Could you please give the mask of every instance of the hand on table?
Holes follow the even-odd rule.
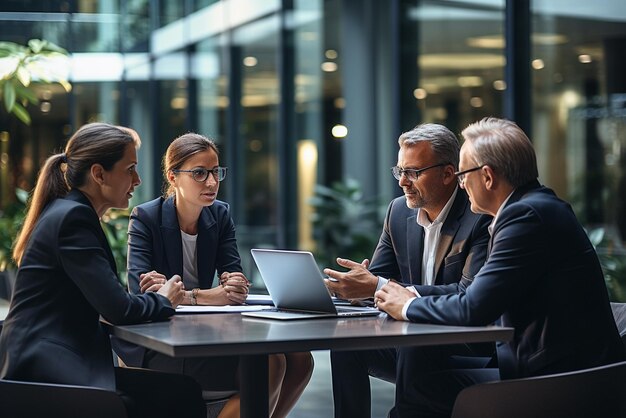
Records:
[[[249,291],[250,283],[243,273],[239,272],[223,272],[220,277],[220,284],[225,292],[230,304],[240,304],[244,303],[248,295]]]
[[[374,301],[379,310],[382,310],[397,320],[403,320],[402,311],[405,304],[408,300],[415,297],[415,293],[408,290],[404,287],[392,281],[390,281],[375,293]]]
[[[155,292],[159,290],[162,286],[166,284],[167,278],[162,274],[153,270],[146,273],[140,274],[140,283],[139,283],[142,294],[149,291]]]

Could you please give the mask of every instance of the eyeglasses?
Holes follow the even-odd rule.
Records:
[[[205,182],[208,178],[209,174],[212,174],[214,179],[219,182],[224,180],[226,176],[227,171],[227,167],[220,167],[218,166],[211,169],[201,168],[195,168],[191,170],[182,170],[176,169],[171,172],[177,173],[186,172],[191,173],[194,180],[198,182]]]
[[[400,180],[403,174],[409,181],[416,181],[421,173],[432,168],[443,166],[447,165],[447,163],[440,163],[433,165],[420,169],[404,169],[400,167],[396,166],[391,168],[393,176],[396,180]]]
[[[482,169],[485,165],[481,165],[473,168],[461,171],[455,172],[454,174],[457,178],[459,185],[463,185],[465,178],[468,173]]]

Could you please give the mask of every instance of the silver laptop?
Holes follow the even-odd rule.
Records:
[[[251,253],[276,309],[248,312],[241,313],[245,316],[275,319],[307,319],[325,317],[373,316],[381,313],[376,308],[370,308],[346,306],[336,307],[324,283],[322,275],[311,252],[258,249],[252,249]]]

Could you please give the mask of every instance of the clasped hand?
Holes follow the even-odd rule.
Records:
[[[240,304],[244,303],[247,297],[249,291],[250,283],[243,273],[239,272],[225,272],[220,275],[220,284],[226,296],[231,303]]]

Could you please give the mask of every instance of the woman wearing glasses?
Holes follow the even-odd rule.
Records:
[[[186,292],[184,303],[192,305],[222,305],[243,303],[248,295],[249,282],[243,273],[236,243],[234,222],[231,217],[228,204],[217,199],[220,182],[225,178],[227,169],[219,165],[218,151],[214,142],[199,134],[187,133],[175,139],[169,146],[163,159],[163,172],[167,186],[164,196],[135,207],[130,217],[128,247],[128,282],[131,293],[157,292],[169,276],[178,274],[182,276]],[[220,417],[239,416],[238,377],[238,359],[234,357],[212,357],[197,359],[176,359],[148,350],[141,357],[133,356],[134,365],[192,375],[212,397],[222,397],[226,394],[234,394],[221,412]],[[313,364],[310,352],[270,355],[270,408],[273,417],[285,417],[303,391],[311,376]]]

